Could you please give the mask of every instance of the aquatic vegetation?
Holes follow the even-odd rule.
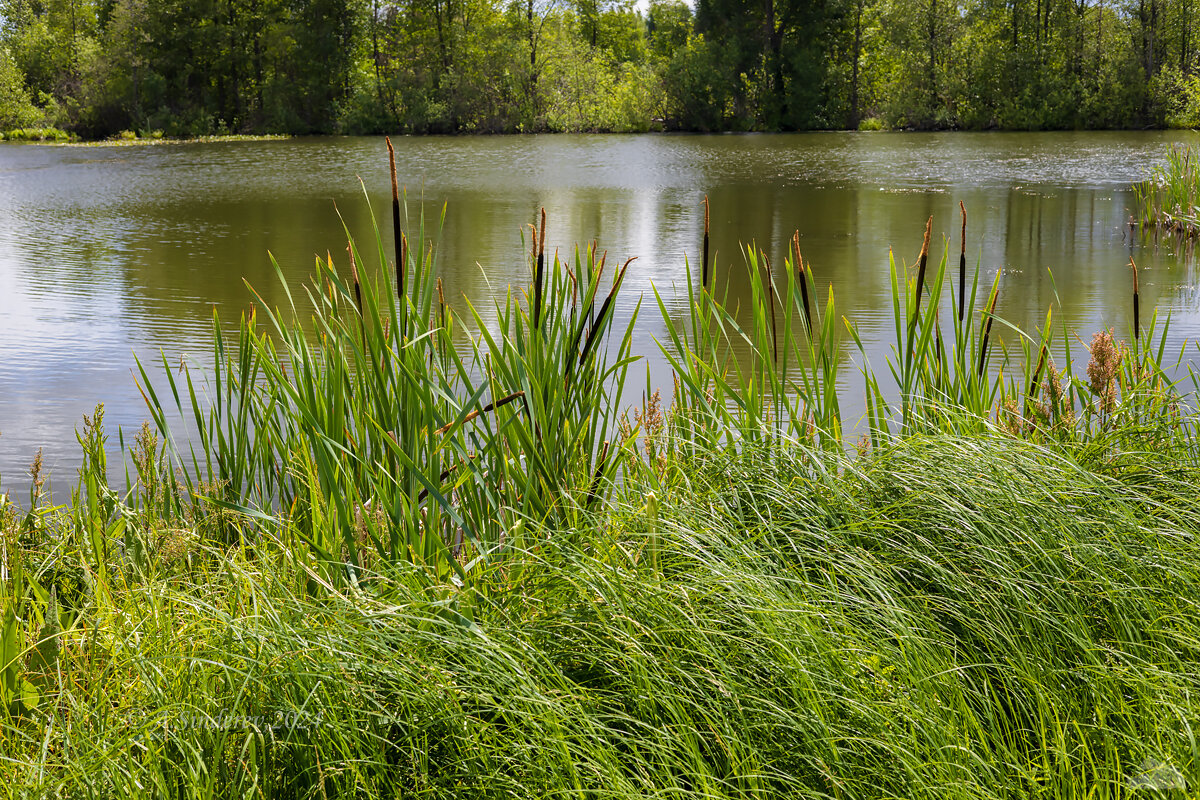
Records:
[[[167,137],[160,128],[145,132],[123,131],[113,137],[92,141],[72,141],[70,146],[91,148],[100,147],[155,146],[160,145],[240,142],[276,141],[290,139],[290,134],[229,134],[177,137]]]
[[[0,132],[0,141],[47,142],[70,142],[76,137],[72,134],[54,127],[44,127],[42,128],[17,128]]]
[[[214,319],[214,372],[140,376],[152,420],[123,449],[127,490],[111,486],[102,406],[78,433],[85,460],[69,504],[53,506],[34,463],[28,510],[0,503],[0,783],[12,795],[175,797],[646,797],[1125,797],[1140,789],[1171,792],[1200,780],[1200,621],[1193,588],[1200,582],[1196,397],[1176,381],[1156,314],[1142,325],[1134,266],[1130,334],[1096,333],[1086,368],[1077,368],[1061,325],[1023,334],[995,315],[1002,279],[967,278],[965,208],[956,286],[927,224],[915,266],[890,264],[894,342],[885,374],[874,371],[857,327],[841,318],[795,238],[781,271],[749,249],[750,297],[738,305],[718,283],[705,246],[682,321],[665,312],[663,348],[677,375],[669,402],[649,387],[641,408],[622,414],[634,323],[614,314],[626,271],[592,247],[566,261],[545,253],[546,213],[530,228],[530,289],[504,293],[492,314],[450,308],[438,281],[424,221],[409,224],[393,177],[393,251],[378,236],[369,258],[349,236],[345,260],[319,259],[302,301],[274,310],[259,301],[231,332]],[[838,367],[857,353],[869,412],[856,449],[838,392]]]
[[[1134,190],[1137,206],[1138,220],[1143,227],[1166,233],[1173,233],[1188,236],[1200,236],[1200,153],[1189,147],[1172,146],[1168,152],[1165,162],[1156,166],[1147,180],[1135,185]]]
[[[1002,277],[998,271],[985,291],[978,267],[970,277],[966,267],[966,213],[963,209],[956,304],[952,277],[948,274],[949,246],[931,260],[930,220],[917,264],[908,269],[890,259],[893,345],[883,373],[873,365],[856,324],[838,319],[831,286],[823,310],[809,301],[819,295],[813,267],[802,260],[798,236],[779,276],[761,251],[747,251],[749,302],[738,306],[705,285],[688,289],[690,313],[681,325],[669,314],[663,296],[657,296],[667,333],[662,347],[676,374],[679,435],[692,449],[738,448],[741,442],[774,441],[785,447],[798,441],[842,451],[855,420],[843,420],[837,382],[839,367],[849,356],[843,345],[843,327],[857,354],[866,399],[865,438],[875,447],[915,434],[977,434],[1003,429],[1035,441],[1094,442],[1122,436],[1169,438],[1195,420],[1180,408],[1195,401],[1194,394],[1178,390],[1175,374],[1181,362],[1165,352],[1170,320],[1160,321],[1155,311],[1144,325],[1140,317],[1136,265],[1132,264],[1130,343],[1117,342],[1109,331],[1092,353],[1105,379],[1098,385],[1089,364],[1086,377],[1077,373],[1070,347],[1072,332],[1053,325],[1051,308],[1040,331],[1024,332],[995,315]],[[1016,341],[1000,346],[996,321]]]
[[[615,329],[613,301],[628,266],[607,265],[604,254],[589,249],[566,263],[544,252],[546,217],[535,227],[531,261],[532,290],[523,299],[511,290],[497,301],[494,324],[470,308],[465,319],[449,309],[433,267],[433,253],[420,220],[410,240],[402,224],[403,208],[393,169],[394,254],[387,254],[379,237],[372,267],[348,234],[346,266],[339,272],[331,258],[317,261],[315,277],[306,289],[309,324],[285,285],[291,307],[272,311],[261,302],[229,338],[215,319],[215,370],[206,383],[187,369],[179,380],[166,368],[168,387],[155,387],[143,367],[142,382],[153,421],[169,452],[160,481],[180,476],[183,486],[172,515],[189,513],[182,505],[221,506],[258,520],[282,511],[290,534],[302,537],[324,563],[362,565],[366,557],[425,564],[435,581],[464,574],[528,543],[513,533],[521,519],[530,531],[563,526],[610,492],[624,442],[607,440],[617,426],[618,403],[629,367],[632,319]],[[197,435],[187,446],[174,439],[177,418],[191,424]],[[226,533],[230,542],[240,539],[246,531],[235,526]],[[329,580],[346,579],[344,566],[333,567]],[[460,341],[457,331],[469,325],[474,333]]]

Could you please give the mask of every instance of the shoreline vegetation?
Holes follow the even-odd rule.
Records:
[[[667,332],[660,346],[676,372],[670,399],[653,390],[629,413],[617,406],[638,364],[630,349],[633,319],[617,324],[614,307],[631,260],[616,264],[593,244],[562,260],[545,252],[546,211],[528,229],[530,287],[498,297],[494,324],[446,305],[426,232],[438,222],[407,219],[392,166],[394,252],[377,240],[316,263],[312,279],[279,310],[257,300],[232,333],[214,316],[214,370],[138,376],[151,419],[131,441],[118,431],[129,490],[111,488],[102,406],[78,432],[85,460],[68,504],[53,505],[37,460],[27,505],[0,505],[0,775],[9,796],[244,797],[876,797],[946,798],[1183,796],[1200,782],[1200,543],[1198,375],[1165,351],[1168,322],[1140,309],[1136,265],[1130,262],[1131,327],[1094,333],[1087,365],[1071,359],[1072,333],[1048,315],[1042,328],[1022,333],[992,315],[1004,282],[969,268],[966,207],[959,242],[931,242],[931,219],[916,264],[891,264],[893,350],[876,364],[795,240],[781,271],[748,249],[750,298],[735,308],[710,273],[707,212],[700,261],[691,266],[683,320],[655,293]],[[834,378],[847,351],[858,356],[869,413],[864,438],[848,443]]]
[[[297,138],[296,134],[265,133],[251,134],[225,134],[169,136],[158,130],[142,135],[132,131],[124,131],[116,135],[100,139],[85,139],[73,133],[55,128],[40,129],[19,129],[0,133],[0,143],[6,142],[77,147],[125,147],[236,142],[282,141]],[[1186,207],[1181,207],[1182,214],[1161,211],[1136,221],[1147,228],[1169,229],[1186,235],[1197,230],[1194,220],[1199,212],[1193,205],[1189,214]],[[1152,195],[1154,183],[1166,186],[1183,181],[1183,176],[1175,177],[1165,172],[1172,166],[1159,165],[1150,179],[1134,186],[1139,211],[1146,211],[1153,202],[1163,202]],[[859,133],[906,133],[929,132],[879,127],[870,129],[859,129]],[[664,134],[687,134],[695,131],[658,131]],[[522,135],[516,134],[466,133],[460,135]],[[568,132],[558,131],[538,134],[545,135]],[[1190,149],[1172,146],[1172,151]],[[742,133],[761,133],[765,131],[745,131]]]
[[[1157,165],[1146,180],[1133,186],[1141,225],[1158,233],[1166,233],[1186,238],[1200,237],[1200,149],[1172,146],[1164,163]]]
[[[99,140],[76,140],[63,143],[75,147],[124,146],[146,146],[207,143],[239,142],[279,141],[295,138],[287,134],[233,134],[207,135],[191,137],[170,137],[163,135],[161,131],[154,131],[148,136],[139,136],[130,132]]]
[[[143,137],[129,130],[113,136],[101,139],[81,139],[78,135],[55,128],[42,129],[17,129],[0,133],[0,142],[11,142],[60,145],[79,147],[118,146],[148,146],[168,144],[209,143],[251,141],[274,141],[295,138],[288,134],[228,134],[185,137],[169,137],[164,135],[162,131],[154,131]]]
[[[92,141],[127,132],[184,137],[229,134],[405,134],[688,131],[903,130],[1026,130],[1200,128],[1200,48],[1193,0],[1141,0],[1123,3],[1045,1],[996,4],[973,0],[832,0],[818,4],[779,0],[750,4],[728,0],[651,0],[642,7],[628,0],[449,0],[430,4],[372,0],[246,0],[188,3],[149,3],[138,0],[0,0],[0,130],[55,128]]]

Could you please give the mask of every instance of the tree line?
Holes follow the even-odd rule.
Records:
[[[48,124],[92,138],[128,131],[188,136],[221,133],[413,133],[688,130],[775,130],[869,128],[1061,129],[1200,125],[1200,0],[695,0],[652,0],[642,9],[624,0],[0,0],[0,130]]]

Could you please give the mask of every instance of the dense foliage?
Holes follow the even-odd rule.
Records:
[[[228,132],[458,132],[698,130],[775,130],[870,127],[1067,128],[1200,125],[1200,52],[1196,0],[696,0],[653,0],[639,9],[631,0],[74,0],[3,0],[0,4],[0,129],[32,126],[40,120],[90,137],[129,131],[192,135]]]

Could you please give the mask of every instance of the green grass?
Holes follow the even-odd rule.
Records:
[[[71,141],[74,134],[52,127],[44,128],[21,128],[0,132],[0,141],[41,142],[54,142],[59,143]]]
[[[230,336],[214,322],[214,372],[174,376],[157,386],[140,374],[152,422],[121,448],[129,465],[124,491],[110,486],[102,408],[78,434],[85,459],[71,502],[54,507],[35,473],[28,504],[0,504],[0,786],[9,797],[839,797],[1182,797],[1200,781],[1196,729],[1200,721],[1200,521],[1195,392],[1173,381],[1164,322],[1139,320],[1135,271],[1129,344],[1099,332],[1086,368],[1072,365],[1065,328],[1022,333],[991,315],[1003,283],[967,275],[964,240],[956,273],[927,237],[917,266],[891,265],[895,346],[886,366],[899,392],[888,394],[870,363],[860,362],[870,414],[857,448],[850,449],[835,382],[848,348],[866,351],[795,246],[780,272],[749,250],[749,300],[736,307],[712,279],[705,246],[683,324],[665,316],[663,352],[677,373],[671,401],[654,392],[629,416],[619,406],[629,370],[632,320],[614,318],[624,270],[590,249],[562,262],[544,255],[545,215],[531,229],[529,290],[504,294],[490,313],[455,313],[443,299],[422,220],[409,220],[394,190],[395,252],[351,246],[345,266],[319,261],[310,284],[283,310],[259,305]]]
[[[1190,236],[1200,235],[1200,153],[1190,147],[1171,146],[1165,162],[1156,166],[1147,180],[1133,186],[1138,209],[1139,220],[1143,227]]]
[[[156,130],[140,133],[132,131],[123,131],[114,136],[99,140],[71,142],[72,146],[83,147],[149,146],[180,144],[264,141],[285,140],[293,137],[283,134],[229,134],[186,137],[165,137],[162,130]]]
[[[2,761],[9,793],[61,790],[72,796],[288,797],[491,796],[920,797],[1124,797],[1147,763],[1161,763],[1195,782],[1200,619],[1193,591],[1200,577],[1195,470],[1145,452],[1095,464],[999,434],[990,437],[912,437],[863,459],[802,448],[717,455],[698,463],[649,510],[630,493],[583,530],[565,530],[473,577],[480,586],[468,620],[462,589],[449,584],[434,592],[416,566],[398,563],[341,590],[325,582],[304,551],[264,528],[252,547],[217,548],[199,532],[159,531],[141,569],[112,564],[105,577],[69,542],[28,540],[19,557],[41,586],[60,586],[60,649],[47,678],[41,702],[5,723]],[[19,613],[44,632],[34,601]]]

